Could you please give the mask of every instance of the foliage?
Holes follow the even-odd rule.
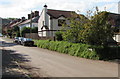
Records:
[[[108,14],[110,13],[106,12],[99,12],[93,16],[90,23],[91,23],[91,28],[89,34],[88,42],[91,44],[97,45],[101,45],[105,46],[108,40],[113,37],[113,28],[111,26],[110,22],[108,22]]]
[[[12,37],[16,36],[17,37],[21,36],[20,35],[20,28],[18,26],[14,26],[12,29]]]
[[[17,32],[20,31],[19,27],[18,26],[14,26],[12,30],[13,32]]]
[[[61,41],[63,40],[62,33],[63,32],[56,32],[55,34],[56,40]]]
[[[12,31],[13,30],[9,29],[7,31],[8,36],[12,37]]]
[[[63,39],[70,42],[79,43],[85,43],[87,39],[85,39],[89,36],[88,35],[90,29],[90,25],[89,27],[88,24],[89,20],[84,16],[80,15],[76,15],[78,16],[75,16],[75,18],[69,18],[70,22],[69,28],[68,25],[65,25],[64,23],[63,28],[64,28],[68,27],[68,29],[64,32],[63,33]]]
[[[37,48],[38,47],[51,50],[53,51],[57,51],[61,53],[69,54],[69,55],[81,57],[91,59],[99,59],[99,57],[96,53],[95,51],[90,51],[89,48],[90,50],[90,45],[83,44],[79,43],[81,44],[77,43],[76,45],[76,43],[72,43],[64,41],[56,41],[42,40],[34,40],[35,44],[36,46],[37,44]]]
[[[85,16],[81,16],[79,15],[75,18],[70,18],[70,24],[68,30],[67,28],[65,32],[63,32],[63,39],[70,42],[81,43],[89,44],[94,45],[101,45],[106,46],[108,41],[113,37],[113,31],[114,31],[112,27],[111,26],[110,22],[108,20],[108,16],[109,12],[103,11],[104,12],[99,12],[97,8],[96,14],[95,14],[88,19],[87,20]],[[63,24],[63,28],[68,27],[68,25]]]
[[[31,33],[38,33],[38,27],[34,27],[31,29]]]
[[[30,33],[30,29],[32,28],[28,27],[23,27],[21,30],[21,36],[24,37],[25,37],[25,33]]]
[[[93,46],[85,44],[79,43],[72,43],[64,41],[57,41],[41,40],[34,40],[35,45],[37,45],[37,47],[38,47],[51,50],[53,51],[57,51],[58,52],[68,54],[74,56],[85,58],[99,60],[97,59],[102,60],[109,60],[116,59],[120,59],[119,55],[120,56],[119,50],[120,52],[120,47],[109,47],[97,46]]]
[[[16,32],[16,37],[20,37],[20,32],[18,32],[20,31]]]
[[[32,27],[34,28],[27,27],[23,27],[21,30],[21,34],[24,38],[25,34],[26,33],[38,33],[38,27]]]

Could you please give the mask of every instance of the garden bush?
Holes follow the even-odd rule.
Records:
[[[61,41],[63,40],[62,33],[63,32],[56,32],[55,35],[56,40]]]

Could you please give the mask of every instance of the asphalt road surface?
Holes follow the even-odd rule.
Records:
[[[59,52],[50,51],[48,50],[35,47],[27,47],[20,45],[14,44],[13,45],[12,40],[4,38],[1,38],[0,36],[0,40],[5,42],[3,42],[4,49],[9,50],[16,51],[13,53],[20,54],[25,57],[25,58],[29,60],[27,63],[33,67],[35,67],[37,68],[37,72],[41,74],[44,77],[118,77],[118,65],[117,63],[109,62],[94,60],[87,59],[75,57],[64,54],[58,53]]]

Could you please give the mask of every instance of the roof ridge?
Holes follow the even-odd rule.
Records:
[[[74,12],[76,11],[72,11],[62,10],[50,9],[46,9],[49,10],[59,11],[68,12]]]

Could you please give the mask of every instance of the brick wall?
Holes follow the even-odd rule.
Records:
[[[38,33],[26,33],[25,36],[25,38],[29,38],[41,40],[46,40],[50,39],[51,40],[55,40],[55,38],[53,37],[40,37],[39,38]]]

